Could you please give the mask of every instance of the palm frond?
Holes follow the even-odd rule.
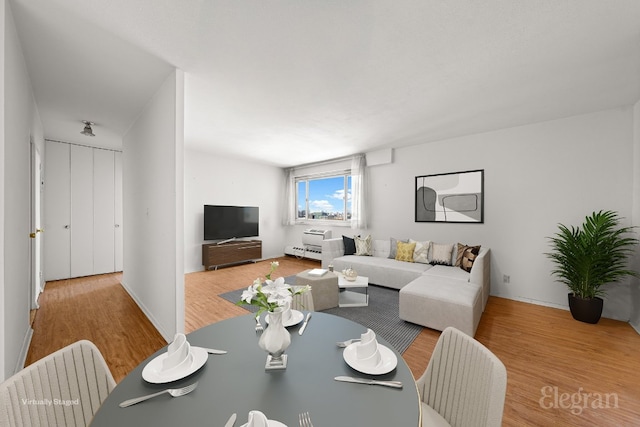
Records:
[[[639,241],[635,237],[631,237],[634,227],[619,227],[620,218],[615,211],[599,211],[587,216],[581,227],[558,225],[559,230],[554,236],[549,238],[552,251],[544,254],[553,261],[555,266],[551,274],[557,277],[558,281],[566,285],[575,295],[585,298],[591,298],[604,295],[604,290],[600,286],[610,283],[616,282],[627,276],[638,276],[637,272],[627,268],[627,258],[634,253]]]

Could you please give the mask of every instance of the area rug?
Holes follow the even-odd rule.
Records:
[[[399,318],[399,291],[392,289],[371,284],[368,288],[369,296],[369,305],[365,307],[348,307],[327,309],[322,312],[333,314],[354,321],[371,329],[390,343],[401,355],[415,339],[424,327],[406,322]],[[244,288],[238,290],[220,294],[220,297],[232,303],[237,303]],[[257,307],[244,305],[240,307],[256,313]],[[295,282],[295,276],[285,278],[287,283]]]

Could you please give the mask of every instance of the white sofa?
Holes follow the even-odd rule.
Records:
[[[490,249],[482,246],[469,273],[459,267],[400,261],[389,258],[391,247],[390,239],[372,241],[372,256],[354,255],[344,255],[344,245],[342,237],[324,240],[322,247],[322,267],[327,268],[331,263],[337,272],[352,267],[360,275],[368,277],[371,284],[399,289],[399,317],[404,320],[441,331],[450,326],[456,327],[469,335],[474,336],[490,292]],[[457,254],[455,243],[451,263],[455,265]]]

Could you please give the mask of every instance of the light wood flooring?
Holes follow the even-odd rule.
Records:
[[[596,326],[573,321],[569,312],[491,296],[475,337],[495,353],[504,363],[508,372],[508,384],[503,422],[505,426],[640,426],[640,336],[626,323],[603,318]],[[143,360],[167,344],[120,285],[121,274],[110,274],[48,283],[40,299],[40,307],[33,323],[34,333],[27,360],[28,364],[82,337],[93,341],[103,353],[117,382]],[[214,271],[192,273],[185,275],[186,316],[185,329],[187,333],[213,322],[244,314],[245,310],[217,297],[222,293],[247,286],[256,278],[268,272],[269,260],[256,263],[224,268]],[[403,356],[416,378],[424,371],[439,334],[436,330],[424,329]],[[319,265],[314,261],[283,257],[275,276],[287,276]]]

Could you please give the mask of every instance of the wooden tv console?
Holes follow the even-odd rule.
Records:
[[[249,241],[232,241],[220,244],[210,244],[206,243],[202,245],[202,263],[207,271],[213,266],[215,270],[220,266],[245,262],[254,261],[262,258],[262,242],[259,240],[251,240]]]

